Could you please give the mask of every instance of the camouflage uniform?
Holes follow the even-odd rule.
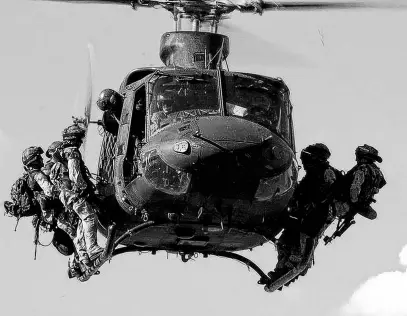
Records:
[[[291,210],[290,215],[296,219],[296,225],[286,228],[283,232],[277,244],[278,260],[275,271],[278,275],[283,274],[301,262],[305,253],[305,246],[308,238],[312,238],[319,239],[325,230],[333,220],[330,195],[333,186],[340,174],[338,170],[330,166],[327,160],[330,155],[328,148],[322,144],[315,144],[309,146],[301,152],[301,158],[306,174],[296,188],[289,206]]]
[[[365,145],[357,147],[355,154],[356,154],[357,165],[348,172],[345,176],[342,192],[335,203],[336,212],[339,217],[343,217],[350,211],[356,212],[370,219],[376,218],[377,214],[369,205],[374,201],[374,197],[386,183],[386,181],[380,169],[374,162],[382,162],[382,158],[378,155],[378,151],[374,148],[365,144]]]
[[[41,207],[42,218],[48,225],[53,225],[55,219],[57,227],[63,230],[72,238],[74,237],[74,232],[72,228],[69,224],[63,217],[60,211],[61,206],[56,197],[58,193],[57,188],[51,183],[49,179],[41,170],[41,166],[43,166],[43,161],[41,156],[42,150],[40,147],[33,147],[35,146],[27,148],[23,153],[23,162],[26,171],[29,175],[29,185]]]
[[[50,176],[51,169],[57,160],[54,156],[54,155],[62,145],[62,142],[60,141],[54,141],[48,148],[45,154],[49,159],[49,160],[45,162],[43,169],[42,167],[42,171],[46,176]]]
[[[83,238],[88,256],[92,261],[103,249],[97,243],[97,217],[95,212],[88,200],[90,195],[93,194],[93,186],[88,177],[85,166],[78,148],[81,140],[83,136],[80,132],[80,127],[73,125],[64,130],[63,134],[64,140],[63,158],[67,163],[67,175],[61,179],[61,173],[59,173],[59,178],[62,188],[60,198],[64,205],[68,208],[73,210],[79,217],[80,221],[77,230],[77,238]],[[77,241],[79,242],[83,244],[83,241]]]

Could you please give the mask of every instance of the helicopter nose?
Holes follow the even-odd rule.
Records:
[[[195,167],[199,163],[203,163],[208,159],[215,156],[247,151],[251,149],[258,148],[269,139],[273,137],[273,133],[264,127],[257,124],[240,118],[230,117],[214,117],[202,117],[192,121],[172,125],[162,131],[151,139],[146,149],[150,148],[151,145],[157,148],[159,154],[166,163],[170,166],[177,169],[188,170]]]
[[[282,173],[291,165],[293,153],[288,144],[277,135],[266,128],[255,123],[235,117],[203,117],[187,122],[179,123],[169,126],[153,137],[143,149],[145,153],[142,159],[148,167],[147,159],[152,151],[158,154],[163,164],[175,172],[187,174],[198,187],[200,191],[210,194],[214,193],[230,197],[252,198],[256,192],[260,179],[273,177]]]

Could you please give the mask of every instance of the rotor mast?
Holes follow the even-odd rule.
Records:
[[[199,32],[203,31],[217,34],[218,29],[218,25],[223,13],[218,12],[217,8],[211,8],[207,11],[203,10],[200,11],[188,10],[188,8],[184,6],[174,6],[173,10],[168,10],[173,14],[174,22],[174,26],[175,32],[184,31],[188,31]]]

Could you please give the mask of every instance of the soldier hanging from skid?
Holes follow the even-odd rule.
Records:
[[[70,224],[63,216],[64,210],[63,206],[57,197],[58,191],[41,169],[44,165],[42,156],[43,152],[42,147],[32,146],[23,151],[22,156],[22,161],[25,171],[22,177],[19,178],[12,187],[11,194],[13,202],[5,201],[6,212],[18,219],[24,216],[34,216],[33,223],[36,230],[35,237],[35,243],[37,247],[39,230],[40,226],[47,231],[54,231],[53,245],[63,254],[69,251],[70,245],[64,242],[65,233],[74,238],[74,230]]]
[[[324,232],[333,221],[336,215],[340,220],[337,230],[333,236],[324,238],[325,244],[329,242],[334,238],[340,236],[354,222],[353,218],[358,213],[367,218],[372,219],[376,218],[376,213],[369,205],[374,202],[373,198],[386,183],[383,174],[374,163],[383,161],[375,148],[367,145],[360,146],[355,150],[357,165],[345,175],[329,165],[327,160],[330,155],[329,149],[324,144],[314,144],[304,149],[301,153],[301,158],[306,174],[299,183],[290,202],[290,214],[287,226],[277,244],[278,260],[275,271],[268,273],[273,282],[300,264],[306,254],[306,243],[313,239],[312,259],[300,275],[305,275],[313,261],[313,253],[318,242]]]
[[[298,183],[289,206],[290,212],[287,221],[287,226],[283,232],[277,243],[278,258],[278,262],[274,271],[269,272],[269,276],[273,282],[281,277],[300,264],[306,254],[306,245],[312,240],[315,244],[325,230],[333,220],[330,204],[333,203],[329,197],[334,184],[341,175],[339,171],[329,165],[328,159],[331,154],[328,148],[324,144],[318,143],[309,146],[302,150],[300,158],[302,162],[306,174],[302,180]],[[303,276],[310,267],[310,264],[306,269],[301,272]]]
[[[336,230],[332,236],[324,238],[325,244],[331,242],[334,238],[339,237],[352,225],[355,223],[354,218],[357,213],[371,220],[377,218],[377,213],[370,205],[375,202],[374,197],[386,183],[386,181],[380,169],[374,162],[382,163],[382,159],[379,155],[377,149],[371,146],[366,145],[356,147],[355,154],[357,163],[344,177],[342,183],[338,189],[334,194],[334,208],[339,219],[338,225]]]
[[[78,257],[78,259],[82,265],[88,268],[92,268],[92,261],[96,259],[104,249],[97,244],[97,217],[90,201],[94,194],[94,186],[89,177],[89,172],[85,166],[80,153],[79,148],[85,135],[85,131],[79,125],[75,124],[68,127],[62,132],[63,144],[59,151],[63,162],[55,163],[51,170],[51,179],[61,189],[60,198],[62,202],[67,209],[72,210],[77,214],[80,220],[77,227],[76,235],[74,242]],[[68,262],[69,267],[68,276],[75,277],[81,274],[80,270],[73,255]]]

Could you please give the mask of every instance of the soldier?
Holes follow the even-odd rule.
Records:
[[[157,129],[161,128],[161,121],[167,118],[169,114],[173,112],[173,107],[174,101],[173,97],[170,93],[166,92],[163,93],[157,96],[157,105],[158,111],[154,113],[153,114],[151,118],[151,123],[150,127],[151,133],[154,133]]]
[[[63,140],[62,158],[66,161],[66,168],[61,164],[55,165],[51,171],[53,180],[58,182],[61,189],[60,198],[66,208],[71,209],[79,216],[80,220],[77,230],[75,246],[79,246],[77,248],[80,261],[86,266],[91,267],[91,261],[95,259],[104,249],[97,244],[97,216],[89,201],[90,198],[93,194],[93,185],[89,178],[87,169],[85,166],[79,151],[85,132],[82,128],[75,124],[68,127],[62,132]],[[86,252],[82,251],[80,246],[82,238],[85,244]]]
[[[294,220],[294,225],[285,229],[277,244],[278,258],[278,262],[274,271],[268,274],[273,279],[277,279],[286,273],[301,262],[304,256],[306,243],[308,238],[319,239],[324,231],[333,220],[330,204],[332,203],[331,192],[334,182],[342,175],[339,171],[329,165],[328,159],[331,155],[329,150],[324,144],[316,143],[305,148],[301,153],[300,157],[306,174],[296,188],[292,199],[290,203],[290,215]]]
[[[54,157],[54,153],[55,155],[58,151],[58,147],[59,149],[62,145],[62,141],[54,141],[48,148],[46,152],[45,153],[46,157],[50,159],[46,162],[45,163],[43,168],[42,169],[43,173],[48,176],[50,175],[51,169],[53,165],[57,162],[57,157]]]
[[[340,195],[335,202],[335,208],[339,217],[343,217],[348,214],[355,215],[358,213],[367,218],[374,219],[377,217],[377,212],[370,207],[371,202],[375,202],[374,197],[386,183],[386,181],[380,169],[375,163],[375,161],[381,163],[382,159],[379,155],[377,150],[373,147],[365,144],[356,148],[355,152],[357,164],[345,175],[342,188]]]
[[[114,113],[120,112],[121,109],[123,105],[123,97],[119,93],[112,89],[104,89],[100,94],[98,99],[96,103],[97,103],[97,105],[101,111],[110,111]]]
[[[35,197],[39,203],[41,208],[41,213],[42,220],[48,224],[51,228],[55,224],[59,228],[66,232],[71,238],[74,238],[74,230],[64,219],[62,215],[61,217],[62,206],[59,202],[57,197],[58,193],[57,188],[51,183],[49,179],[41,170],[44,165],[42,156],[43,152],[42,147],[31,146],[23,151],[22,157],[22,161],[25,171],[29,174],[28,182],[29,186],[34,193]]]

